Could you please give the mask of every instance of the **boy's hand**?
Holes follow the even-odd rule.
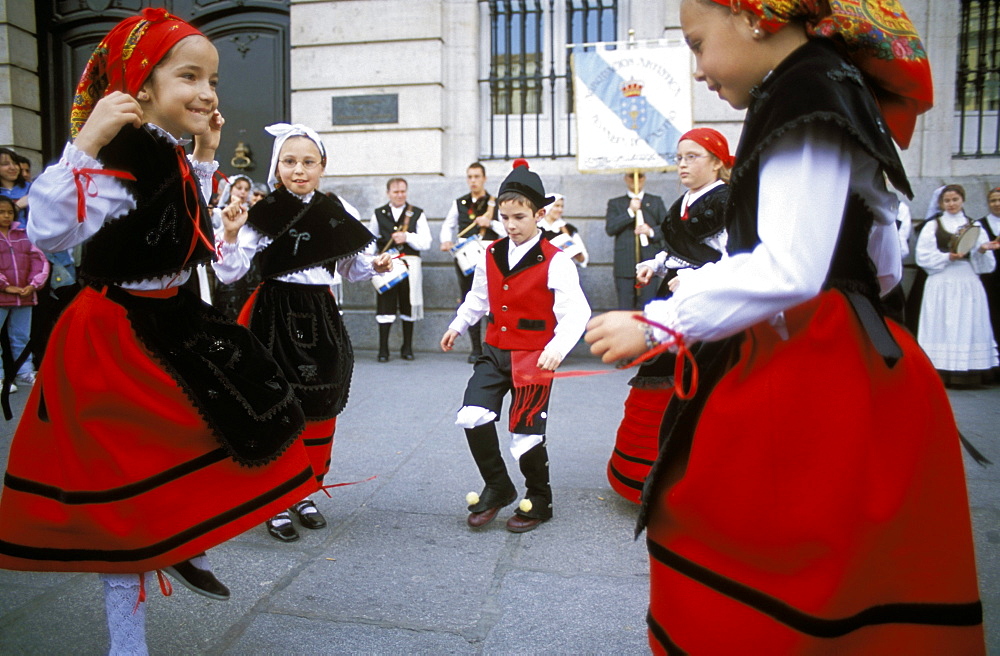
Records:
[[[446,352],[451,351],[459,334],[458,332],[452,329],[448,329],[441,339],[440,344],[442,351]]]
[[[228,244],[236,243],[240,229],[246,222],[248,215],[247,209],[237,200],[224,208],[221,212],[224,230],[224,239]]]
[[[636,278],[637,283],[642,286],[645,286],[649,283],[653,276],[653,269],[649,267],[640,265],[637,269]]]
[[[137,128],[141,127],[143,122],[143,112],[138,102],[132,97],[122,92],[115,91],[100,99],[95,105],[93,110],[74,141],[74,145],[80,150],[92,157],[96,158],[101,148],[109,143],[118,133],[124,125],[130,124]]]
[[[550,371],[554,371],[559,367],[564,357],[554,350],[550,349],[544,349],[540,355],[537,362],[537,368]]]
[[[201,135],[194,135],[194,145],[193,156],[195,160],[203,162],[212,162],[215,158],[215,153],[219,145],[221,138],[221,129],[225,122],[219,110],[215,110],[212,115],[209,122],[209,129]]]
[[[444,241],[446,242],[441,242],[440,247],[440,251],[445,252],[450,251],[454,246],[454,242],[450,241]]]
[[[591,352],[600,357],[604,363],[613,363],[625,359],[631,359],[646,351],[644,324],[635,318],[638,313],[631,311],[613,311],[595,317],[588,324],[584,340],[591,345]]]

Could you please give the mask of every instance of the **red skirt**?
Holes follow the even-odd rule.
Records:
[[[949,401],[933,367],[910,334],[894,324],[889,325],[905,356],[890,370],[869,341],[843,295],[829,292],[786,313],[790,339],[783,341],[767,323],[748,330],[737,364],[726,373],[709,397],[696,429],[685,471],[655,496],[647,529],[651,565],[650,644],[655,652],[705,654],[983,654],[984,647],[969,509],[960,444]]]
[[[607,477],[612,488],[621,496],[634,503],[639,503],[643,485],[658,452],[659,434],[665,409],[673,395],[673,387],[660,389],[632,387],[624,404],[624,415],[617,432],[615,446],[607,467]]]
[[[89,288],[80,293],[55,326],[39,373],[13,440],[0,505],[0,568],[36,571],[140,572],[169,566],[203,552],[255,526],[318,489],[307,451],[298,439],[272,463],[259,467],[245,467],[228,458],[181,388],[137,340],[122,307]]]

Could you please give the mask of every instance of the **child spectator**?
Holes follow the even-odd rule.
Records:
[[[10,345],[10,353],[5,353],[4,362],[15,363],[21,356],[30,338],[32,308],[37,302],[36,290],[42,288],[48,276],[49,264],[43,253],[30,242],[24,228],[13,227],[16,211],[15,201],[5,196],[0,196],[0,292],[0,325],[7,322]],[[16,382],[29,385],[35,382],[35,374],[30,355],[26,356],[16,373]],[[11,370],[6,370],[6,376],[14,377]],[[10,391],[17,391],[13,386]]]
[[[468,525],[478,529],[493,520],[501,508],[512,503],[518,495],[502,457],[495,425],[508,390],[513,394],[510,410],[511,453],[518,461],[528,490],[506,525],[508,531],[519,533],[530,531],[553,516],[548,456],[545,437],[552,374],[580,338],[591,311],[579,283],[576,267],[566,254],[541,237],[538,221],[554,198],[545,196],[542,181],[520,158],[499,189],[497,206],[507,237],[494,241],[475,268],[472,287],[440,342],[442,350],[451,351],[458,336],[490,312],[482,355],[476,361],[455,423],[465,429],[468,445],[486,485],[481,494],[468,495]]]

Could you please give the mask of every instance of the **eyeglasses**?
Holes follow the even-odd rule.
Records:
[[[682,155],[678,154],[673,158],[676,164],[680,164],[682,161],[692,165],[696,160],[702,158],[710,156],[706,154],[707,155],[688,153],[690,154]]]
[[[310,159],[306,159],[299,161],[292,157],[287,157],[279,160],[279,165],[289,169],[293,169],[300,163],[305,170],[312,170],[321,164],[321,160]]]

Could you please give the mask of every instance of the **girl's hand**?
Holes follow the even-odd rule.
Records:
[[[600,357],[604,363],[613,363],[625,359],[631,359],[646,351],[644,324],[635,318],[638,313],[633,311],[613,311],[595,317],[588,324],[584,340],[591,345],[591,352]]]
[[[24,209],[28,207],[29,203],[29,198],[27,194],[18,199],[15,203],[17,209]]]
[[[561,363],[563,358],[558,352],[550,349],[545,349],[540,355],[537,362],[537,368],[550,371],[555,371]]]
[[[16,286],[10,285],[4,289],[5,292],[14,295],[20,295],[22,291],[22,288]]]
[[[195,160],[203,162],[212,162],[215,158],[215,153],[219,145],[221,138],[221,129],[225,122],[219,110],[215,110],[210,119],[209,126],[209,130],[203,134],[194,136],[194,145],[193,156]]]
[[[636,279],[637,283],[642,286],[646,286],[651,280],[653,275],[653,271],[650,267],[644,266],[640,266],[637,268]]]
[[[446,352],[451,351],[459,334],[458,332],[452,329],[448,329],[441,339],[440,344],[442,351]]]
[[[20,289],[19,295],[24,298],[29,298],[35,291],[35,287],[30,284]]]
[[[377,273],[386,273],[391,271],[393,265],[392,256],[388,253],[382,253],[373,260],[373,266]]]
[[[678,276],[671,279],[668,283],[668,290],[671,292],[675,292],[680,284],[680,277]]]
[[[956,261],[964,258],[968,255],[963,255],[956,253],[949,253],[949,261]]]
[[[248,216],[248,212],[245,206],[237,200],[226,207],[221,212],[224,230],[224,240],[229,244],[236,243],[239,231],[246,222]]]
[[[130,124],[137,128],[141,127],[143,122],[143,112],[138,102],[132,97],[122,92],[115,91],[102,98],[96,103],[92,112],[74,141],[74,145],[80,150],[92,157],[96,158],[101,148],[109,143],[119,132],[124,125]]]

